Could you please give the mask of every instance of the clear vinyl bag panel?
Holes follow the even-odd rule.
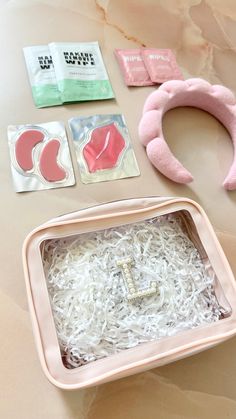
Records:
[[[203,327],[231,315],[231,308],[225,297],[222,289],[202,244],[190,213],[186,209],[142,221],[102,230],[46,240],[41,245],[42,261],[63,363],[66,368],[75,368],[144,344],[148,342],[167,338],[193,328]]]

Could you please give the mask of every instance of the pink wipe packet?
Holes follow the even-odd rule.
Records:
[[[169,49],[142,48],[141,53],[143,60],[150,77],[151,81],[155,83],[162,83],[169,80],[177,79],[183,80],[183,76],[180,70],[176,61],[176,58],[173,52]]]
[[[115,54],[119,63],[126,86],[146,86],[155,84],[151,80],[147,70],[144,64],[140,49],[115,49]]]

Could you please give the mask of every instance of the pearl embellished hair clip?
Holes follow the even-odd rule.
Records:
[[[131,265],[134,263],[132,258],[128,256],[128,258],[121,260],[117,261],[117,266],[120,266],[123,272],[123,276],[128,290],[127,299],[129,301],[136,300],[134,299],[145,297],[143,296],[148,296],[152,295],[157,292],[157,286],[156,282],[151,282],[151,286],[149,288],[142,290],[137,290],[134,280],[132,277],[131,270]]]

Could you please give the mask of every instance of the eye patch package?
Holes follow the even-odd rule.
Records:
[[[174,53],[169,49],[165,49],[143,48],[141,52],[145,65],[151,79],[155,83],[162,83],[166,81],[174,79],[179,80],[177,79],[183,80],[183,76],[178,66]]]
[[[146,86],[156,84],[153,83],[145,66],[141,53],[141,49],[116,49],[115,54],[121,69],[124,80],[127,86]]]
[[[84,101],[93,100],[97,100],[114,98],[114,94],[112,89],[99,47],[98,42],[89,42],[87,43],[50,43],[49,47],[53,60],[57,82],[63,103],[64,102]]]
[[[116,114],[114,115],[96,115],[88,117],[77,117],[69,120],[69,124],[74,142],[77,160],[80,170],[82,183],[90,183],[112,180],[129,177],[139,176],[140,172],[138,166],[133,149],[131,145],[128,130],[123,115]]]
[[[20,192],[45,189],[49,189],[70,186],[75,184],[74,174],[64,124],[60,122],[48,122],[48,123],[33,125],[12,125],[8,127],[8,139],[11,162],[11,167],[14,185],[16,192]]]
[[[61,96],[58,88],[52,58],[49,49],[47,45],[37,46],[27,47],[23,48],[23,51],[27,68],[29,79],[31,85],[33,98],[35,105],[39,108],[53,106],[62,104]]]

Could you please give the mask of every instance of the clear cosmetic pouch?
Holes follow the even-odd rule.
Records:
[[[208,219],[201,207],[193,201],[183,198],[164,198],[152,197],[119,201],[100,205],[56,218],[38,227],[27,236],[23,248],[23,262],[29,305],[35,338],[41,364],[48,379],[57,386],[64,389],[75,389],[100,384],[172,362],[213,346],[236,334],[236,290],[235,281],[227,260]]]

